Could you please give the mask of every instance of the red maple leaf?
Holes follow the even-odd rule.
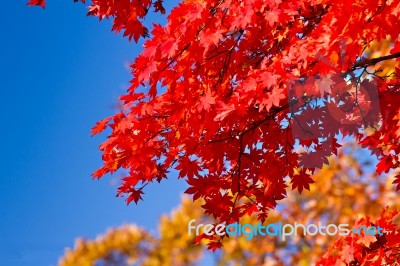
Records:
[[[184,157],[179,160],[179,165],[174,169],[180,170],[179,174],[179,178],[182,178],[186,176],[191,179],[195,176],[199,177],[199,171],[201,171],[201,168],[196,161],[193,161],[185,157]]]
[[[222,243],[220,241],[214,242],[215,241],[208,243],[207,246],[208,246],[207,249],[212,250],[214,252],[218,249],[222,247]]]
[[[378,174],[382,174],[383,172],[388,173],[389,170],[392,169],[393,165],[393,160],[392,156],[384,156],[377,165],[376,168]]]
[[[109,118],[106,118],[96,123],[96,125],[92,128],[91,133],[92,136],[100,133],[105,130],[108,124],[108,123],[111,119],[111,117],[107,117]]]
[[[44,0],[29,0],[28,4],[26,5],[31,6],[42,6],[40,7],[45,8],[46,5],[46,1]]]
[[[200,102],[199,107],[198,105],[199,110],[203,110],[208,111],[213,104],[215,104],[215,97],[213,97],[210,90],[206,90],[206,91],[202,97]]]
[[[141,195],[144,194],[142,190],[140,189],[136,190],[132,189],[134,190],[131,190],[129,195],[127,199],[126,200],[127,204],[128,204],[132,201],[134,201],[136,205],[140,199],[141,201],[142,199]]]
[[[300,193],[305,189],[310,190],[310,184],[315,183],[315,181],[310,177],[311,176],[304,171],[306,170],[301,170],[300,173],[296,174],[294,174],[291,178],[292,188],[293,190],[297,188]]]

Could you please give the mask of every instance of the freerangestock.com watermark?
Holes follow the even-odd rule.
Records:
[[[188,235],[195,234],[197,237],[203,233],[209,236],[216,235],[214,234],[221,236],[226,235],[234,237],[235,236],[245,236],[247,241],[256,236],[273,236],[280,237],[284,242],[289,237],[296,235],[313,236],[319,234],[332,236],[336,235],[345,236],[350,234],[351,232],[355,234],[361,235],[361,234],[373,236],[378,235],[383,235],[383,228],[374,226],[361,226],[357,228],[349,229],[349,224],[338,224],[340,225],[333,224],[323,225],[319,222],[318,224],[308,224],[306,225],[295,222],[294,224],[283,224],[282,222],[267,224],[269,225],[262,225],[260,221],[256,224],[247,224],[234,223],[226,225],[227,224],[216,224],[218,225],[210,224],[195,224],[196,220],[192,219],[188,224]]]

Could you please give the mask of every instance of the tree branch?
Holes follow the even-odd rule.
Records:
[[[382,61],[398,58],[400,57],[400,52],[393,54],[376,58],[362,60],[358,62],[353,65],[352,70],[357,70],[355,69],[363,68],[374,65]]]

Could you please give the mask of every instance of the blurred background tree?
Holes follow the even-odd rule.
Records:
[[[366,215],[372,218],[379,216],[386,205],[395,210],[400,205],[392,183],[395,172],[391,173],[390,178],[382,178],[373,170],[376,162],[369,152],[361,148],[352,142],[348,142],[341,150],[338,156],[330,158],[329,164],[322,168],[313,178],[316,182],[311,186],[310,191],[304,190],[301,195],[298,191],[290,191],[287,198],[281,201],[277,209],[272,211],[264,224],[280,222],[289,224],[300,223],[306,225],[310,223],[333,224],[349,224],[349,229],[362,217]],[[190,220],[196,219],[196,224],[214,222],[212,218],[203,214],[200,200],[193,203],[191,199],[183,196],[181,205],[169,215],[162,216],[159,223],[159,233],[155,234],[135,225],[124,225],[118,228],[111,229],[106,233],[94,240],[77,239],[74,249],[66,249],[65,255],[60,260],[60,266],[113,265],[197,265],[207,251],[206,240],[202,240],[199,245],[194,245],[195,238],[193,234],[189,237],[187,227]],[[321,257],[338,236],[325,235],[305,236],[300,234],[283,241],[278,237],[268,236],[256,236],[249,242],[245,236],[224,238],[223,243],[223,248],[212,254],[216,265],[312,265]],[[254,214],[243,217],[239,223],[257,224],[257,218]]]
[[[368,59],[378,58],[384,56],[390,55],[390,53],[394,46],[394,43],[389,36],[385,39],[379,40],[381,41],[375,40],[371,41],[364,52],[364,56]],[[375,75],[379,77],[384,78],[392,77],[396,71],[395,70],[399,63],[396,59],[389,60],[385,60],[367,68],[369,73],[375,73]]]

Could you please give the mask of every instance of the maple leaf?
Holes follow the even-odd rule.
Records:
[[[388,173],[388,172],[393,166],[393,160],[392,156],[384,156],[377,165],[376,168],[378,174],[382,174],[383,172]]]
[[[214,119],[216,121],[220,121],[224,120],[227,116],[235,110],[234,106],[232,105],[228,105],[222,102],[219,102],[219,106],[217,114]]]
[[[370,247],[371,243],[373,243],[377,241],[377,240],[376,236],[370,235],[371,234],[366,234],[362,236],[355,242],[358,244],[364,245],[366,247]]]
[[[213,251],[214,252],[218,249],[222,247],[222,243],[218,241],[219,242],[210,242],[208,245],[208,249]]]
[[[258,77],[257,81],[261,81],[261,84],[264,88],[269,89],[274,85],[275,85],[279,76],[275,74],[267,72],[263,72],[262,74],[261,72],[259,79]]]
[[[257,205],[252,203],[246,203],[244,207],[245,211],[247,215],[252,215],[253,213],[257,213],[258,209]]]
[[[299,165],[306,168],[322,168],[323,164],[328,164],[328,160],[327,158],[331,155],[332,151],[333,150],[325,149],[319,149],[319,150],[311,152],[305,153],[301,153],[299,157]]]
[[[329,76],[325,76],[320,79],[315,80],[316,86],[319,89],[320,93],[321,96],[325,96],[326,94],[330,94],[332,93],[331,86],[334,85],[334,81],[331,80]]]
[[[204,47],[208,47],[210,44],[217,45],[222,37],[220,32],[216,32],[210,29],[208,29],[204,31],[199,35],[199,38],[201,38],[201,43]]]
[[[210,109],[211,105],[215,104],[215,97],[213,97],[210,90],[206,90],[202,98],[198,107],[199,111],[203,110],[208,111]]]
[[[106,128],[111,119],[111,117],[108,117],[96,123],[96,125],[92,128],[91,133],[92,136],[100,133],[104,131]]]
[[[277,89],[273,88],[271,92],[267,92],[267,97],[264,98],[260,104],[260,110],[261,110],[265,107],[267,111],[271,111],[269,110],[274,106],[279,106],[281,100],[286,98],[285,94],[283,93],[284,89]]]
[[[172,57],[175,53],[177,49],[178,48],[177,43],[175,39],[171,39],[162,43],[160,48],[166,56],[168,58]]]
[[[44,0],[29,0],[28,4],[26,5],[31,6],[40,6],[44,9],[46,5],[46,1]]]
[[[311,178],[309,174],[306,174],[306,173],[303,169],[300,173],[296,174],[294,174],[291,178],[292,188],[293,190],[297,188],[300,194],[303,190],[304,189],[310,190],[310,184],[314,183],[315,181]]]
[[[397,5],[393,11],[392,14],[397,17],[398,15],[399,12],[400,14],[400,3],[397,3]],[[392,3],[396,4],[396,1],[392,1]]]
[[[195,176],[200,177],[199,173],[201,170],[201,168],[196,161],[192,161],[188,158],[184,157],[179,160],[179,164],[175,169],[179,171],[179,178],[182,178],[186,176],[190,179],[193,179],[194,177]]]
[[[272,10],[266,13],[266,19],[267,19],[270,26],[272,27],[275,23],[279,21],[279,16],[281,12],[281,10],[277,9],[273,9],[275,10]]]
[[[196,200],[206,195],[210,195],[217,192],[218,188],[212,186],[210,180],[204,179],[206,178],[199,177],[198,179],[194,179],[194,178],[188,180],[188,185],[189,183],[190,187],[184,191],[188,194],[193,194],[193,200]]]
[[[125,29],[123,36],[128,36],[129,40],[130,40],[133,38],[136,43],[137,43],[140,37],[147,37],[149,36],[148,31],[149,30],[145,27],[143,25],[136,17],[131,17],[130,20]]]
[[[348,264],[352,261],[354,261],[354,256],[355,250],[353,246],[351,245],[346,245],[342,248],[341,255],[343,262],[347,263]]]
[[[195,244],[199,244],[201,241],[202,240],[207,238],[208,237],[205,233],[201,233],[203,234],[199,234],[194,240],[193,243]]]
[[[107,169],[104,167],[102,167],[98,169],[92,174],[93,179],[94,178],[95,178],[99,179],[107,173]]]
[[[141,201],[142,199],[141,195],[144,194],[142,190],[143,189],[131,189],[131,192],[130,190],[129,195],[127,199],[126,200],[127,204],[128,204],[133,201],[134,201],[136,205],[140,199]]]
[[[155,11],[156,12],[162,12],[160,13],[165,14],[166,11],[162,3],[164,1],[162,0],[156,0],[153,5],[154,5]]]

